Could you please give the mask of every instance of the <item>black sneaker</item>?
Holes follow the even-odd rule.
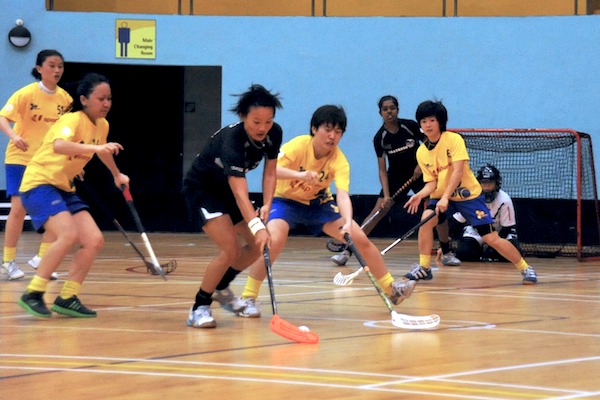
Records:
[[[412,270],[408,273],[404,275],[404,277],[410,280],[431,280],[433,277],[432,273],[430,268],[425,268],[419,265],[420,264],[415,264],[412,266]]]
[[[56,299],[54,303],[51,307],[51,310],[57,313],[74,317],[83,318],[93,318],[97,316],[96,312],[85,307],[75,295],[67,299],[62,299],[59,295]]]
[[[27,292],[22,295],[20,301],[19,299],[18,304],[30,314],[37,317],[46,318],[51,318],[51,313],[45,303],[43,298],[44,292]]]

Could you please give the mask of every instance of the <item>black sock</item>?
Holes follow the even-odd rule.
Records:
[[[208,305],[208,306],[212,304],[212,293],[208,293],[201,289],[200,288],[196,296],[195,303],[192,310],[196,310],[199,306],[204,306]]]
[[[216,290],[222,290],[226,289],[229,285],[241,271],[236,270],[231,267],[230,266],[219,283],[216,287]]]
[[[442,248],[442,253],[445,254],[449,253],[451,251],[450,247],[450,243],[448,242],[441,242],[440,240],[441,250]]]

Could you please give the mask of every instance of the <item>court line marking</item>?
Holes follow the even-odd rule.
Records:
[[[600,356],[559,360],[547,362],[533,363],[494,368],[490,368],[424,377],[351,371],[265,365],[153,359],[126,358],[116,357],[15,354],[0,354],[0,357],[29,359],[34,358],[54,360],[74,360],[82,362],[65,361],[61,363],[70,363],[75,364],[68,368],[60,367],[53,368],[43,367],[0,366],[0,369],[73,372],[140,375],[151,376],[166,376],[199,379],[215,379],[289,384],[294,385],[331,387],[400,393],[423,394],[437,396],[476,399],[498,399],[498,397],[484,397],[476,395],[455,395],[444,392],[385,388],[392,385],[422,384],[432,390],[431,386],[423,382],[437,382],[465,384],[533,390],[544,392],[559,392],[563,394],[562,398],[588,397],[592,392],[578,390],[554,388],[480,381],[459,380],[453,379],[455,377],[500,372],[519,369],[560,365],[576,362],[596,361],[600,360]],[[288,379],[274,378],[253,378],[227,375],[222,369],[214,369],[218,376],[207,374],[195,374],[168,372],[157,372],[139,371],[143,369],[166,369],[160,366],[150,367],[143,365],[128,365],[133,364],[164,364],[178,366],[175,370],[186,371],[191,369],[185,365],[205,367],[222,367],[253,370],[277,370],[303,374],[288,374],[271,374],[275,376],[283,376]],[[394,378],[394,381],[355,385],[335,383],[326,383],[302,380],[308,378],[313,379],[338,380],[347,381],[358,384],[367,378]],[[108,365],[112,368],[123,367],[131,370],[127,371],[116,369],[98,369],[107,365],[90,365],[90,361],[105,361],[118,364]],[[517,393],[495,390],[484,390],[489,394],[500,394],[516,396]],[[531,394],[526,397],[547,399],[547,396]],[[336,378],[335,375],[358,377],[363,379]],[[319,374],[329,374],[334,376],[326,377]],[[315,376],[306,376],[307,373],[320,375]],[[451,390],[455,391],[460,389],[452,386]],[[466,387],[463,391],[474,392]]]

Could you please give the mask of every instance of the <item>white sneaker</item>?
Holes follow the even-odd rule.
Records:
[[[347,262],[349,259],[351,255],[349,251],[347,250],[343,250],[342,252],[338,254],[331,257],[331,259],[336,265],[340,266],[344,266]]]
[[[32,268],[37,270],[38,267],[41,260],[41,257],[40,257],[36,255],[28,261],[28,263]],[[55,272],[54,271],[51,275],[50,279],[53,280],[57,280],[58,278],[58,274]]]
[[[390,297],[390,299],[395,306],[400,303],[411,295],[415,287],[416,281],[412,280],[405,281],[401,280],[395,280],[392,284],[392,294]]]
[[[19,268],[14,260],[13,260],[6,262],[2,263],[2,275],[6,274],[8,280],[15,280],[23,278],[25,275],[23,271]]]
[[[442,264],[446,266],[460,266],[461,262],[452,251],[447,253],[442,255],[441,260]]]
[[[236,298],[234,292],[228,287],[222,290],[215,290],[212,296],[212,299],[220,303],[222,308],[229,311],[233,311],[233,306],[232,304]]]
[[[232,311],[238,316],[249,318],[259,318],[261,315],[261,311],[254,298],[237,298],[231,303],[232,307]]]
[[[193,311],[193,306],[190,310],[186,324],[188,327],[199,328],[215,328],[217,324],[213,317],[211,311],[210,306],[201,306],[194,310]]]

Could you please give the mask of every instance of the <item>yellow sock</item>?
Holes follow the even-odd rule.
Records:
[[[46,292],[49,280],[47,279],[42,278],[36,275],[35,275],[30,282],[26,289],[27,294],[28,293],[35,292]]]
[[[249,276],[243,292],[241,296],[243,298],[252,298],[256,299],[258,296],[260,289],[261,284],[262,286],[262,281],[258,280],[255,279]]]
[[[431,259],[431,254],[426,255],[420,254],[419,258],[419,262],[420,266],[426,269],[430,269]]]
[[[4,262],[12,261],[16,259],[16,255],[17,251],[16,247],[4,247],[4,253],[3,258]]]
[[[515,266],[519,271],[522,271],[529,267],[528,263],[522,258],[520,260]]]
[[[394,279],[392,275],[388,272],[383,276],[377,279],[378,282],[385,293],[389,296],[391,296],[392,292],[392,288],[391,286],[394,281]]]
[[[38,257],[42,258],[46,251],[50,246],[52,243],[41,242],[40,247],[38,253]]]
[[[60,293],[60,297],[63,299],[68,299],[71,297],[79,295],[81,289],[81,285],[77,282],[71,280],[67,280],[64,284],[62,288]]]

